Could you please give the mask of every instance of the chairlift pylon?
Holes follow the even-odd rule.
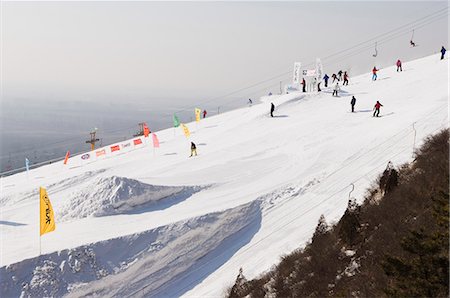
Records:
[[[376,57],[377,57],[378,53],[377,48],[377,42],[375,42],[375,53],[371,56]]]

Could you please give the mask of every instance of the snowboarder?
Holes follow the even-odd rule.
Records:
[[[375,65],[372,71],[373,73],[372,79],[373,81],[377,79],[377,71],[378,71],[380,70],[376,68],[376,67]]]
[[[191,153],[190,157],[192,157],[195,152],[195,156],[197,156],[196,147],[195,143],[191,142]]]
[[[348,85],[348,75],[346,70],[344,73],[344,80],[343,85]]]
[[[339,75],[338,79],[339,81],[342,80],[342,73],[343,73],[341,69],[338,73],[338,77]]]
[[[399,58],[396,63],[397,68],[397,72],[400,70],[402,73],[402,64]]]
[[[339,83],[337,82],[334,88],[332,96],[334,96],[338,97],[338,91],[340,90]]]
[[[324,77],[323,78],[323,79],[325,82],[325,87],[328,87],[328,83],[329,77],[326,73]]]
[[[356,102],[356,98],[353,96],[352,95],[351,104],[352,114],[354,111],[354,107]]]
[[[271,103],[271,108],[270,113],[271,117],[273,117],[273,113],[275,109],[275,107],[273,103]]]
[[[302,78],[302,80],[301,84],[303,85],[302,90],[302,92],[306,92],[306,82],[304,78]]]
[[[414,40],[410,40],[410,44],[413,48],[414,47],[417,45],[412,41]]]
[[[441,52],[441,59],[439,60],[443,60],[446,52],[446,49],[444,47],[443,45],[440,52]]]
[[[334,80],[332,82],[333,84],[336,79],[337,81],[337,77],[336,74],[333,73],[332,75],[332,79]],[[339,81],[339,80],[338,79],[338,81]]]
[[[205,109],[203,112],[203,119],[206,118],[207,111]]]
[[[384,106],[378,101],[377,101],[374,107],[374,110],[373,117],[379,117],[380,109],[380,107]]]

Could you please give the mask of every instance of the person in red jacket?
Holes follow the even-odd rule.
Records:
[[[203,112],[203,118],[206,118],[207,112],[205,109]]]
[[[347,71],[345,71],[343,77],[344,79],[343,86],[346,85],[348,85],[348,76]]]
[[[374,65],[373,71],[372,69],[373,74],[372,79],[373,81],[377,79],[377,71],[379,71],[379,69],[377,69]]]
[[[398,61],[396,63],[397,68],[397,72],[400,70],[402,73],[402,63],[399,58]]]
[[[384,106],[378,101],[377,101],[374,107],[374,110],[373,117],[379,117],[380,109],[380,107]]]

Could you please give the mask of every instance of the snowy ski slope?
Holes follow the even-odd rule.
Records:
[[[263,97],[261,103],[202,120],[199,124],[188,123],[191,133],[190,139],[185,138],[180,128],[156,132],[162,147],[153,150],[151,141],[128,152],[90,162],[82,160],[79,156],[72,157],[67,166],[56,163],[1,179],[1,226],[0,296],[5,297],[27,294],[34,296],[54,295],[63,296],[99,295],[168,297],[185,296],[218,297],[234,282],[240,266],[249,279],[270,268],[283,255],[305,244],[312,235],[320,215],[324,214],[328,222],[336,221],[345,211],[352,183],[356,186],[352,196],[361,200],[366,189],[391,159],[396,165],[411,160],[414,139],[417,147],[426,136],[448,126],[448,60],[440,61],[437,54],[403,64],[403,73],[396,73],[394,66],[380,70],[378,80],[372,83],[370,73],[349,79],[351,85],[343,87],[339,98],[331,97],[331,88],[324,88],[322,93],[296,93]],[[56,217],[56,231],[42,236],[42,255],[39,259],[38,186],[47,187]],[[383,104],[380,118],[372,118],[372,109],[377,99]],[[198,157],[189,158],[191,140],[197,144]],[[350,113],[350,101],[352,94],[357,98],[356,113]],[[269,117],[270,101],[276,105],[275,118]]]

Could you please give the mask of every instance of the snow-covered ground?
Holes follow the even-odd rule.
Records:
[[[397,164],[411,160],[414,141],[416,148],[426,136],[448,126],[448,60],[440,61],[437,54],[403,64],[403,72],[397,73],[393,67],[380,70],[378,80],[372,83],[370,73],[349,79],[351,85],[343,87],[339,98],[332,97],[329,87],[319,93],[296,93],[261,98],[261,103],[188,124],[191,131],[190,139],[185,138],[180,128],[156,132],[162,146],[154,151],[150,140],[121,154],[110,154],[103,158],[83,160],[80,156],[72,157],[67,166],[57,163],[1,179],[1,226],[0,296],[5,297],[27,294],[31,296],[65,295],[140,296],[164,297],[185,296],[219,297],[234,280],[241,266],[249,279],[270,268],[283,255],[305,244],[312,235],[320,215],[324,214],[328,221],[335,221],[344,213],[353,182],[355,189],[350,196],[360,199],[367,188],[390,160]],[[46,187],[56,215],[56,231],[42,236],[42,256],[39,257],[39,186]],[[377,99],[382,103],[381,118],[372,118],[372,108]],[[198,157],[189,158],[191,140],[197,144]],[[350,98],[356,96],[356,113],[350,113]],[[269,117],[270,101],[276,105],[275,118]]]

